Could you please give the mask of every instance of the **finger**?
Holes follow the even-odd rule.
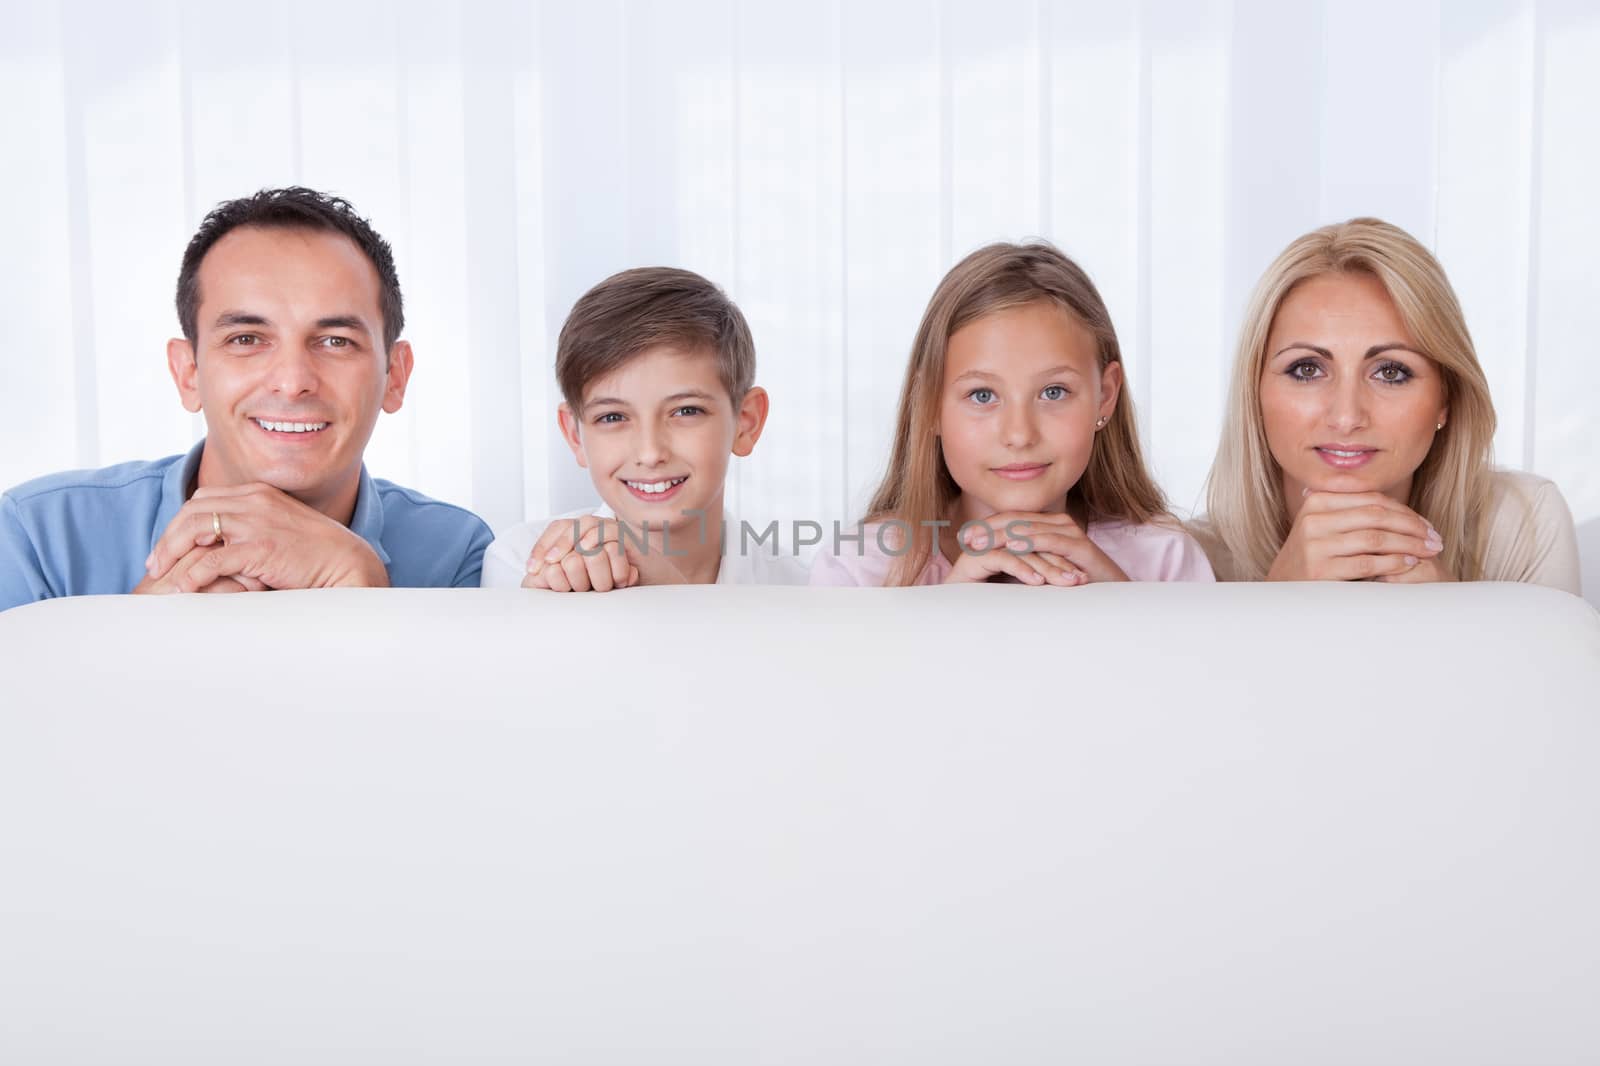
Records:
[[[1039,558],[1050,563],[1063,572],[1067,584],[1084,584],[1090,581],[1089,574],[1068,558],[1051,552],[1040,551],[1033,553]]]
[[[608,541],[606,545],[606,557],[609,562],[614,587],[622,588],[629,587],[628,575],[630,571],[636,572],[627,559],[626,554],[620,542]]]
[[[224,546],[202,550],[192,566],[174,578],[179,590],[186,592],[198,592],[221,577],[231,577],[241,572],[251,550],[246,546]]]
[[[572,590],[576,592],[583,592],[590,591],[591,586],[588,578],[586,560],[575,552],[563,557],[558,565],[565,574]]]
[[[587,579],[594,592],[610,592],[615,586],[611,555],[602,549],[592,556],[579,556],[585,566]]]
[[[1344,508],[1307,515],[1302,524],[1306,534],[1313,537],[1324,537],[1364,529],[1383,530],[1412,537],[1423,542],[1431,541],[1435,544],[1425,552],[1432,555],[1443,549],[1442,539],[1427,520],[1408,509],[1397,510],[1377,504],[1369,504],[1351,508]]]
[[[1017,555],[1018,559],[1032,568],[1044,579],[1045,583],[1058,586],[1064,586],[1073,584],[1075,579],[1070,577],[1064,568],[1036,553],[1029,552]]]
[[[573,520],[565,519],[553,522],[543,531],[530,552],[528,562],[530,568],[549,563],[555,563],[568,552],[575,541]]]
[[[559,563],[546,564],[542,571],[546,584],[552,591],[563,592],[571,592],[573,589],[564,569]]]
[[[979,566],[991,575],[1007,574],[1026,584],[1033,585],[1041,585],[1047,582],[1041,571],[1027,561],[1025,556],[1002,550],[988,552],[970,557],[976,560]]]
[[[551,587],[544,577],[543,568],[535,570],[528,570],[520,586],[525,589],[536,589],[547,590]]]
[[[249,523],[235,501],[219,498],[197,504],[192,500],[186,503],[169,523],[146,560],[146,571],[153,577],[160,577],[169,571],[176,562],[197,546],[203,547],[248,536]],[[216,534],[219,528],[223,531],[220,539]]]
[[[1326,558],[1372,555],[1391,555],[1429,557],[1438,553],[1432,542],[1410,535],[1369,528],[1359,528],[1352,531],[1322,538],[1316,541],[1314,550]]]
[[[222,577],[205,587],[198,590],[201,594],[235,593],[241,593],[247,591],[244,585],[236,578]]]
[[[1329,560],[1320,577],[1337,580],[1365,580],[1404,573],[1417,565],[1418,557],[1405,555],[1360,555],[1342,557]]]

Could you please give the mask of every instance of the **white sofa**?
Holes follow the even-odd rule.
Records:
[[[649,589],[599,596],[467,591],[343,592],[51,601],[1,614],[0,813],[0,1062],[11,1064],[812,1063],[1594,1063],[1600,1053],[1600,614],[1575,596],[1521,586],[1130,586],[868,590],[728,587]]]

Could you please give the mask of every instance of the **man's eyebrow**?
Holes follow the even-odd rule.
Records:
[[[222,312],[216,319],[213,328],[222,328],[234,326],[270,326],[271,322],[266,318],[258,314],[242,311],[231,310]]]
[[[338,315],[325,317],[318,319],[315,326],[320,329],[344,329],[366,333],[370,332],[362,319],[353,315]]]

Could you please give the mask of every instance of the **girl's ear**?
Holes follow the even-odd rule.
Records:
[[[1101,394],[1098,414],[1101,419],[1109,420],[1115,410],[1123,381],[1122,367],[1120,362],[1111,362],[1101,372]]]
[[[587,468],[587,463],[581,439],[580,426],[576,415],[564,401],[558,408],[558,424],[563,437],[581,468]]]
[[[733,454],[742,457],[750,455],[759,439],[769,412],[769,397],[765,389],[754,385],[748,390],[740,404],[737,415],[736,434],[731,449]]]

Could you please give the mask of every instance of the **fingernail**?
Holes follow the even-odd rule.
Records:
[[[545,557],[546,563],[556,563],[562,556],[562,551],[558,548],[549,551]]]
[[[1310,487],[1308,486],[1303,488],[1302,493],[1303,498],[1309,495],[1311,491]]]
[[[145,567],[147,571],[151,570],[154,564],[155,558],[152,552],[145,561]]]
[[[1415,557],[1410,555],[1407,555],[1403,558],[1408,566],[1415,566],[1419,560]]]
[[[1008,540],[1006,546],[1007,548],[1015,552],[1020,552],[1025,550],[1027,546],[1025,541],[1020,540]]]

